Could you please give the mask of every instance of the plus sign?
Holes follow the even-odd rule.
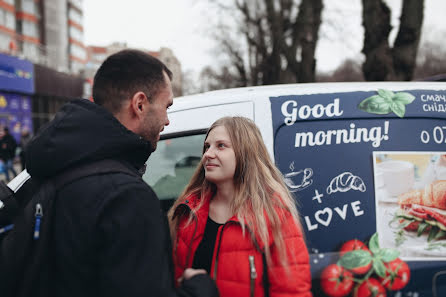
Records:
[[[319,193],[317,189],[315,191],[315,195],[312,199],[312,200],[316,200],[319,202],[317,203],[322,203],[321,200],[321,199],[324,195]]]

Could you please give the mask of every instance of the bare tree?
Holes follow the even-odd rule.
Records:
[[[424,0],[404,0],[400,20],[399,30],[395,41],[392,48],[389,44],[389,34],[392,28],[390,22],[391,11],[384,0],[362,0],[363,12],[363,24],[365,31],[364,45],[362,51],[365,55],[366,59],[363,65],[363,71],[365,79],[369,81],[400,80],[411,80],[415,69],[417,52],[420,39],[424,13]]]
[[[231,5],[222,0],[212,0],[224,13],[225,19],[216,29],[215,37],[219,44],[220,49],[226,54],[230,62],[230,68],[235,69],[233,73],[238,77],[238,81],[243,85],[261,85],[294,82],[315,82],[315,68],[316,64],[315,55],[319,29],[321,22],[322,0],[303,0],[299,1],[287,0],[233,0]],[[228,23],[235,23],[235,35],[233,31],[234,27],[224,25]]]
[[[446,74],[446,49],[442,42],[443,38],[440,38],[436,41],[430,40],[421,45],[419,51],[417,59],[417,65],[414,76],[415,79],[422,79],[440,74]]]

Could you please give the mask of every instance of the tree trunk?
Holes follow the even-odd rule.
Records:
[[[315,56],[316,45],[318,40],[318,34],[321,21],[321,12],[323,7],[322,0],[303,0],[300,8],[303,13],[304,21],[302,28],[301,43],[301,57],[300,70],[298,74],[298,82],[314,82],[315,80],[316,61]]]
[[[416,62],[416,57],[420,38],[424,12],[424,0],[403,0],[399,29],[393,48],[390,48],[388,38],[391,30],[390,19],[391,11],[383,0],[362,0],[363,10],[363,24],[365,31],[363,52],[366,57],[363,67],[364,78],[368,81],[412,80]]]
[[[363,25],[365,30],[364,43],[362,51],[366,57],[363,67],[364,76],[367,81],[377,81],[392,80],[395,76],[393,69],[393,64],[392,53],[388,42],[389,34],[391,30],[390,19],[390,10],[383,0],[362,0],[363,10]]]
[[[399,31],[392,50],[393,58],[393,63],[397,80],[403,80],[407,81],[412,80],[416,63],[416,58],[420,39],[424,13],[424,0],[404,0],[403,4]]]

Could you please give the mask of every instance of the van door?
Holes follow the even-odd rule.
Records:
[[[327,296],[326,282],[322,283],[320,277],[324,271],[328,274],[332,264],[339,265],[355,274],[354,287],[359,286],[368,278],[385,278],[395,263],[401,280],[394,288],[386,282],[387,296],[393,296],[389,288],[400,292],[399,296],[433,296],[432,283],[434,278],[443,279],[437,273],[444,271],[446,264],[446,90],[415,89],[410,90],[378,89],[374,91],[362,91],[282,96],[270,98],[273,119],[274,147],[275,160],[297,202],[310,254],[314,296]],[[363,249],[358,252],[340,254],[354,249]],[[436,291],[443,290],[437,285]]]
[[[187,108],[175,110],[169,113],[170,125],[166,127],[161,139],[158,143],[156,151],[151,155],[147,163],[147,169],[143,178],[152,188],[160,199],[163,210],[167,211],[185,188],[201,159],[204,140],[208,128],[218,119],[225,116],[242,116],[253,119],[254,115],[254,105],[252,101],[211,105],[195,108]]]

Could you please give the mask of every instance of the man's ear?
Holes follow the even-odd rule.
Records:
[[[132,97],[130,101],[130,107],[131,113],[135,116],[139,118],[142,114],[143,116],[143,112],[146,107],[145,105],[147,101],[148,100],[146,96],[143,92],[139,91],[140,92],[136,92]]]

